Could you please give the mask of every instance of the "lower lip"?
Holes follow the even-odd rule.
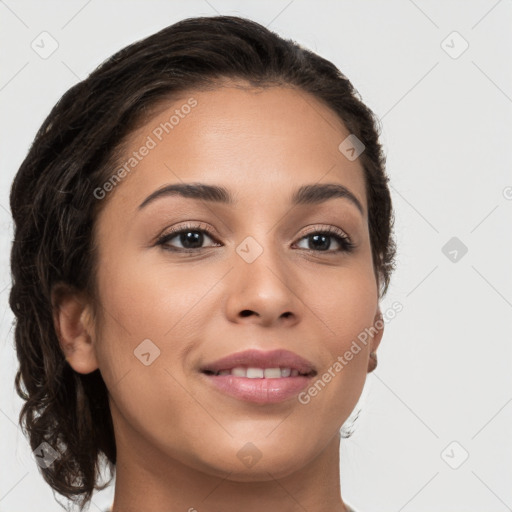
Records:
[[[220,376],[209,375],[202,373],[214,387],[224,393],[240,400],[261,404],[281,402],[296,395],[308,385],[311,377],[302,376],[279,378],[253,378],[241,377],[230,375],[218,375]]]

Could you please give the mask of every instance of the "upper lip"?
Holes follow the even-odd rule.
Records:
[[[212,363],[204,365],[201,369],[202,372],[207,371],[218,372],[222,370],[231,370],[236,367],[241,367],[274,368],[278,367],[296,369],[303,374],[312,373],[316,373],[314,365],[309,361],[293,352],[283,349],[278,349],[266,352],[258,350],[251,349],[231,354]]]

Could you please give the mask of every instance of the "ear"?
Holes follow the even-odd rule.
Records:
[[[85,299],[84,294],[77,291],[67,284],[57,283],[52,289],[53,320],[60,346],[69,365],[78,373],[87,374],[92,372],[98,368],[98,364],[93,343],[94,337],[94,329],[90,306]]]
[[[379,304],[375,315],[371,332],[375,332],[371,338],[370,351],[369,358],[367,374],[371,372],[377,367],[377,356],[376,352],[378,347],[380,344],[384,331],[384,325],[383,316],[380,309],[380,305]]]

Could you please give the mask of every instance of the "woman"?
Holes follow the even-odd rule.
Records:
[[[16,378],[16,391],[26,402],[19,416],[46,481],[59,493],[85,507],[99,484],[100,471],[105,465],[116,477],[113,511],[216,510],[351,511],[341,498],[339,475],[340,430],[360,397],[367,374],[377,366],[376,351],[384,333],[379,301],[386,293],[394,266],[393,213],[375,117],[361,101],[348,79],[330,62],[254,22],[239,17],[219,16],[186,19],[118,52],[62,97],[41,127],[13,182],[10,199],[16,229],[11,258],[13,282],[9,303],[16,317],[15,342],[20,366]]]

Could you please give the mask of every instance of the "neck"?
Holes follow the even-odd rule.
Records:
[[[144,510],[157,510],[199,512],[218,510],[225,512],[258,512],[262,510],[279,510],[283,512],[294,512],[299,509],[314,512],[348,512],[340,495],[339,463],[339,432],[333,437],[319,455],[286,477],[276,478],[267,470],[264,476],[251,481],[236,481],[231,473],[222,474],[213,468],[210,473],[193,468],[191,464],[185,464],[167,455],[142,439],[138,433],[132,431],[125,425],[116,431],[117,452],[115,494],[112,512],[128,512]]]

